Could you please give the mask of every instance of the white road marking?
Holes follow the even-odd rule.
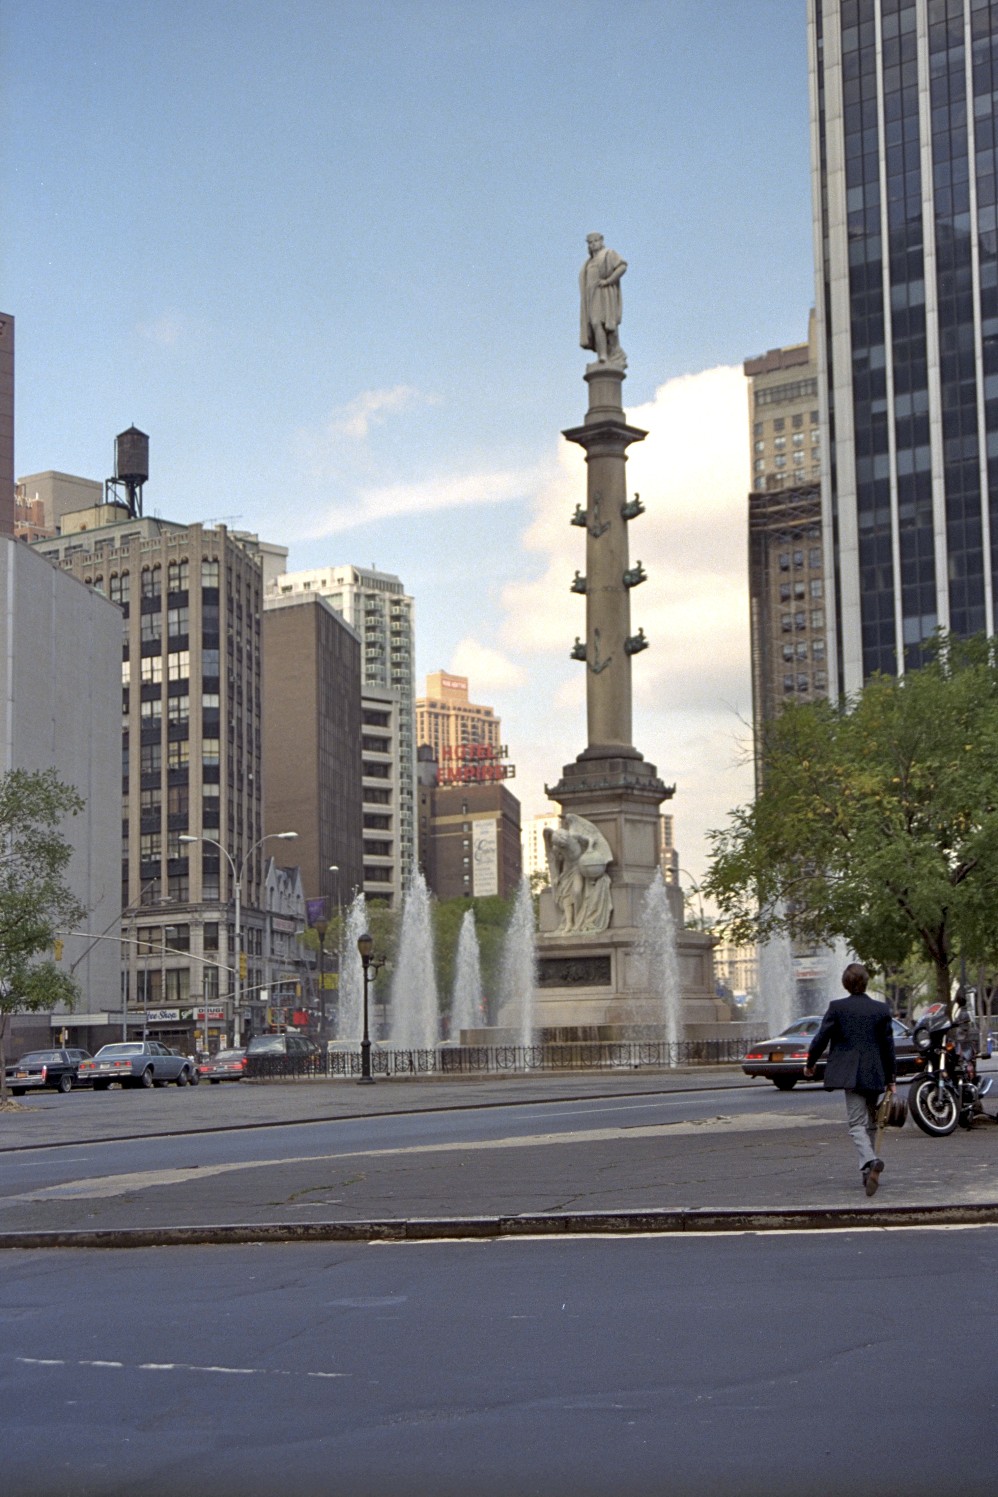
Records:
[[[281,1368],[208,1366],[180,1363],[159,1364],[153,1363],[136,1364],[130,1367],[120,1361],[82,1360],[74,1361],[16,1356],[12,1359],[19,1365],[45,1367],[84,1367],[102,1370],[111,1369],[135,1371],[184,1372],[246,1376],[250,1375],[296,1377],[316,1379],[331,1379],[350,1378],[354,1374],[345,1372],[317,1371],[296,1372]]]
[[[0,1202],[0,1207],[43,1201],[106,1199],[145,1189],[165,1187],[253,1169],[283,1168],[289,1165],[326,1164],[366,1159],[387,1159],[444,1153],[463,1153],[543,1147],[580,1145],[645,1138],[672,1138],[736,1129],[739,1133],[840,1126],[837,1120],[808,1114],[758,1113],[745,1117],[720,1116],[678,1122],[511,1136],[493,1140],[453,1141],[363,1149],[275,1159],[262,1159],[95,1176],[5,1197]]]

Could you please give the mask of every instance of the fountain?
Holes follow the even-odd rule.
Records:
[[[503,1023],[518,1029],[519,1044],[526,1046],[533,1042],[535,990],[537,978],[535,923],[533,902],[528,881],[524,878],[520,884],[503,946],[500,973],[500,1013]]]
[[[362,967],[357,952],[357,940],[367,927],[366,901],[363,891],[358,891],[348,908],[339,957],[339,996],[336,1032],[336,1041],[341,1044],[358,1045],[362,1034],[363,985]]]
[[[462,1030],[478,1027],[484,1023],[480,953],[473,910],[468,909],[463,915],[457,946],[449,1031],[452,1039],[458,1041]]]
[[[434,960],[434,947],[429,893],[423,875],[417,871],[411,879],[404,898],[398,951],[391,991],[391,1020],[390,1043],[395,1049],[433,1049],[439,1042],[439,1009]]]
[[[857,959],[844,938],[838,937],[830,947],[826,948],[824,953],[826,961],[825,969],[824,1000],[826,1005],[836,998],[842,997],[844,993],[841,979],[841,975],[847,965]]]
[[[661,870],[657,870],[645,893],[640,910],[638,924],[641,932],[640,953],[646,965],[648,989],[660,1000],[664,1038],[668,1046],[668,1064],[675,1067],[678,1057],[678,1043],[682,1037],[682,993],[678,958],[675,921]]]
[[[786,934],[776,933],[760,944],[758,954],[758,993],[760,1014],[765,1017],[768,1034],[776,1035],[786,1028],[796,1016],[796,982],[791,939]]]

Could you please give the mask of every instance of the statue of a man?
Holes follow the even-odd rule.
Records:
[[[617,330],[622,319],[622,301],[620,281],[628,265],[614,250],[605,247],[602,234],[594,233],[587,236],[589,256],[580,273],[580,346],[596,352],[598,362],[622,369],[626,368],[626,355],[620,346]]]

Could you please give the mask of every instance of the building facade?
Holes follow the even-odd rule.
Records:
[[[15,485],[14,440],[15,356],[15,319],[8,314],[0,313],[0,537],[12,537],[15,533],[14,496]]]
[[[120,875],[120,723],[121,620],[119,609],[12,538],[0,537],[0,761],[0,773],[52,769],[84,798],[83,810],[59,828],[73,849],[66,880],[86,911],[81,934],[63,932],[56,962],[79,984],[80,1000],[72,1017],[63,1013],[15,1016],[7,1056],[48,1042],[52,1026],[72,1025],[73,1042],[90,1048],[121,1028],[120,961],[118,930]]]
[[[469,679],[440,671],[427,675],[425,696],[415,701],[417,745],[430,745],[439,763],[446,753],[470,745],[484,745],[496,749],[500,746],[501,724],[492,707],[469,703]]]
[[[924,643],[939,626],[957,633],[993,632],[998,546],[998,227],[996,220],[998,59],[998,16],[985,0],[809,0],[809,50],[820,395],[830,431],[822,476],[828,597],[832,615],[829,679],[832,692],[853,694],[873,671],[896,673],[921,662]]]
[[[384,846],[390,839],[391,853],[365,854],[364,883],[381,887],[383,897],[395,902],[406,885],[416,864],[416,740],[414,674],[414,605],[397,575],[347,565],[278,574],[267,586],[267,597],[291,597],[307,593],[320,594],[352,627],[361,639],[362,683],[379,701],[367,710],[379,719],[387,715],[393,719],[392,765],[389,776],[382,775],[384,742],[377,722],[366,724],[376,730],[366,736],[380,740],[364,767],[365,789],[368,781],[390,779],[395,799],[391,838],[370,838]],[[367,763],[379,766],[374,775],[367,774]],[[384,790],[386,786],[372,783],[370,789]],[[385,879],[387,857],[393,862]],[[385,814],[371,810],[373,816]]]
[[[765,724],[789,701],[813,700],[827,695],[828,684],[826,587],[820,478],[822,448],[819,415],[816,322],[812,312],[807,343],[774,350],[744,362],[748,388],[753,487],[748,499],[750,628],[757,787]]]
[[[120,842],[118,870],[124,956],[123,993],[131,1033],[147,1032],[170,1043],[193,1044],[195,1017],[202,1005],[208,1009],[210,1043],[246,1034],[235,992],[248,1004],[264,984],[262,887],[262,581],[259,561],[223,527],[215,529],[133,517],[116,505],[103,505],[96,510],[62,516],[60,535],[32,547],[86,586],[109,598],[120,609]],[[241,909],[241,941],[237,947],[235,924],[237,882]]]
[[[500,783],[437,787],[425,772],[428,762],[421,760],[418,792],[421,865],[429,889],[440,899],[498,897],[509,899],[516,895],[523,873],[520,814],[520,802]]]
[[[337,900],[363,882],[362,805],[361,643],[354,629],[318,594],[265,597],[263,619],[263,765],[265,826],[298,831],[295,853],[307,899]]]
[[[408,779],[402,779],[403,762],[399,751],[401,706],[397,689],[368,684],[362,687],[361,712],[363,889],[367,899],[378,899],[391,908],[400,908],[404,887],[401,843],[403,823],[410,820],[409,803],[403,791],[408,789]]]

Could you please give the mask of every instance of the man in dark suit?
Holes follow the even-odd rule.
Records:
[[[845,1091],[848,1130],[860,1155],[863,1183],[868,1197],[876,1193],[884,1163],[875,1153],[876,1116],[878,1099],[885,1090],[895,1091],[895,1055],[891,1014],[886,1004],[870,997],[866,991],[869,978],[865,966],[851,962],[841,976],[846,995],[831,1002],[810,1045],[804,1072],[805,1078],[813,1077],[815,1063],[830,1045],[824,1077],[824,1089]]]

